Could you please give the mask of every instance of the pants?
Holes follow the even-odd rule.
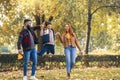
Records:
[[[74,64],[75,64],[76,56],[76,48],[71,46],[68,46],[68,47],[64,49],[66,61],[66,68],[68,73],[70,73],[72,68],[73,68]]]
[[[40,57],[41,56],[46,52],[48,53],[46,54],[50,53],[54,54],[55,53],[54,49],[54,45],[53,45],[48,44],[44,45],[42,49],[40,49],[42,50],[37,53]]]
[[[32,66],[32,71],[31,76],[34,76],[35,74],[36,69],[37,65],[37,53],[35,48],[33,49],[32,49],[28,51],[24,51],[24,74],[23,72],[24,76],[27,76],[28,64],[30,60],[31,57],[33,63]]]

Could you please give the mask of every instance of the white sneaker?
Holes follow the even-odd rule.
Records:
[[[38,80],[35,76],[31,76],[30,79],[31,80]]]
[[[25,76],[24,75],[23,80],[27,80],[27,76]]]

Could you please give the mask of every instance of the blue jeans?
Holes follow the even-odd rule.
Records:
[[[76,48],[71,46],[68,46],[68,47],[64,49],[66,60],[66,64],[67,72],[70,73],[72,68],[73,68],[74,64],[75,64],[76,56]]]
[[[39,56],[42,56],[46,51],[48,55],[50,53],[54,54],[55,53],[54,49],[54,45],[53,45],[48,44],[44,45],[42,49],[40,49],[42,50],[37,53]]]
[[[36,69],[37,65],[37,53],[35,48],[33,49],[32,49],[28,51],[24,51],[24,76],[27,76],[28,64],[30,60],[31,57],[33,63],[32,66],[32,71],[31,76],[34,76],[35,74]]]

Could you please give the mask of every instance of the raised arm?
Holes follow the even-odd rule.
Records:
[[[63,43],[63,33],[61,36],[60,32],[57,32],[56,34],[59,38],[61,43]]]
[[[38,26],[34,26],[33,29],[34,30],[40,30],[40,25],[36,25]]]
[[[43,32],[45,25],[43,24],[41,25],[40,36],[43,36]]]

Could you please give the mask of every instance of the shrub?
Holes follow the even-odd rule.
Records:
[[[120,64],[120,55],[100,55],[102,56],[98,55],[89,55],[89,58],[88,59],[91,67],[95,66],[102,67],[102,66],[107,67],[111,67],[113,66],[118,67],[120,66],[119,62]],[[64,68],[66,64],[65,63],[65,56],[63,55],[56,55],[50,56],[52,55],[44,55],[46,56],[38,57],[38,66],[48,68],[52,68],[56,67],[57,68]],[[17,54],[0,54],[0,68],[3,69],[8,69],[10,68],[11,70],[11,66],[13,69],[13,67],[22,68],[23,66],[23,59],[21,60],[17,60]],[[80,56],[78,56],[76,60],[76,67],[82,67],[84,63],[84,59]],[[28,64],[31,65],[31,64],[32,63]]]

